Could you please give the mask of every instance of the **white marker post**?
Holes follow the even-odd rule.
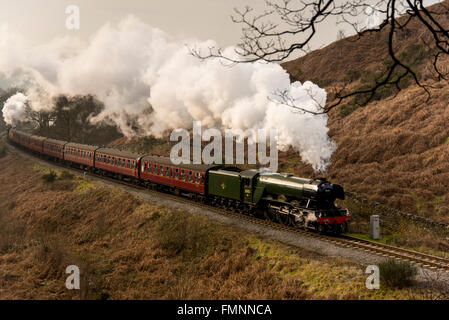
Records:
[[[370,218],[370,238],[374,240],[379,240],[380,228],[380,220],[379,215],[372,215]]]

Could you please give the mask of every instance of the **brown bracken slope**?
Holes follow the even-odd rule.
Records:
[[[371,102],[346,116],[341,115],[342,106],[332,111],[329,116],[330,137],[339,145],[332,158],[332,163],[327,174],[329,178],[342,184],[349,190],[362,193],[372,199],[392,206],[398,209],[442,221],[449,221],[449,86],[446,81],[434,84],[429,101],[423,89],[411,83],[396,96],[392,95]],[[374,34],[363,37],[358,41],[353,37],[338,41],[322,49],[313,52],[301,58],[285,63],[284,68],[295,78],[301,81],[310,80],[316,81],[327,89],[346,81],[352,86],[363,84],[363,78],[371,73],[380,70],[386,58],[386,31],[380,34]],[[398,52],[402,52],[415,45],[426,48],[424,41],[429,39],[429,35],[413,20],[408,29],[400,32],[396,35]],[[310,167],[297,161],[297,154],[291,151],[280,158],[281,170],[292,170],[297,174],[308,176],[315,175]],[[422,81],[432,82],[428,59],[431,55],[425,51],[425,58],[415,66]],[[360,74],[350,79],[350,72]],[[447,16],[445,23],[449,21]]]

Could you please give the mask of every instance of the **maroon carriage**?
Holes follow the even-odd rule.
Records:
[[[28,148],[34,151],[39,153],[43,153],[43,144],[44,142],[47,138],[39,136],[32,135],[30,136],[29,137],[29,141]]]
[[[94,168],[95,152],[99,147],[97,146],[88,145],[75,143],[67,143],[64,148],[64,160],[72,163],[73,164],[78,164],[82,168]]]
[[[43,154],[56,159],[63,160],[64,160],[64,146],[69,143],[68,142],[59,140],[51,139],[49,138],[44,141],[43,148]]]
[[[170,158],[155,156],[144,156],[141,161],[141,168],[140,177],[144,180],[182,190],[189,191],[195,193],[205,194],[205,189],[207,170],[218,168],[221,167],[216,165],[194,164],[182,164],[176,165],[171,162]]]
[[[144,155],[126,151],[116,149],[108,148],[101,148],[96,151],[95,168],[111,172],[119,177],[124,176],[132,177],[138,179],[139,179],[139,168],[140,160]]]
[[[30,141],[30,137],[31,135],[21,131],[15,130],[14,133],[14,137],[15,135],[14,141],[18,144],[24,147],[29,148]]]

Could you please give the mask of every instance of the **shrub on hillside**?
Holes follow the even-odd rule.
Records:
[[[44,174],[42,177],[42,179],[46,182],[51,183],[55,181],[57,177],[57,173],[55,171],[51,170],[49,172]]]
[[[74,174],[73,174],[69,172],[64,170],[65,171],[62,171],[59,177],[62,180],[70,180],[74,178]]]
[[[213,233],[210,229],[208,224],[200,220],[192,219],[192,217],[180,212],[167,212],[157,218],[158,224],[158,228],[156,237],[157,241],[157,246],[161,248],[171,255],[177,255],[179,254],[193,257],[200,256],[206,252],[208,247],[212,245]]]
[[[419,273],[416,267],[410,263],[401,261],[399,262],[393,259],[391,259],[379,264],[380,278],[382,284],[388,287],[401,288],[405,287],[410,286],[414,283],[416,275]]]
[[[413,83],[413,76],[409,74],[403,76],[406,71],[402,66],[396,66],[389,78],[388,83],[377,88],[374,94],[371,97],[371,92],[355,94],[345,107],[340,109],[340,116],[343,117],[347,116],[359,107],[363,107],[371,100],[381,100],[391,96],[398,91],[398,87],[402,89],[406,88]],[[382,70],[378,73],[368,70],[364,71],[362,75],[356,70],[348,70],[345,76],[345,80],[351,82],[360,78],[360,85],[355,88],[355,91],[371,90],[376,84],[384,81],[394,63],[390,58],[382,62],[383,66]],[[397,56],[401,62],[415,72],[419,79],[419,74],[418,69],[428,55],[426,50],[421,44],[415,44],[408,47]]]
[[[351,69],[346,71],[344,79],[347,82],[352,82],[358,80],[361,76],[361,72],[359,70]]]

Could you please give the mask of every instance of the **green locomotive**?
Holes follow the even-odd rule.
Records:
[[[296,177],[291,174],[275,173],[266,173],[255,170],[240,171],[236,168],[223,168],[216,170],[210,170],[208,182],[208,198],[216,205],[236,210],[246,214],[263,215],[268,219],[288,225],[306,228],[313,228],[321,232],[328,231],[339,233],[346,231],[350,218],[347,210],[336,207],[334,203],[336,199],[344,199],[344,189],[339,185],[331,183],[325,179],[309,179]]]

